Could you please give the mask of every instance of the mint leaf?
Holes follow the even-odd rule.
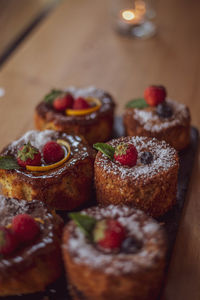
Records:
[[[134,99],[130,101],[126,104],[126,108],[137,108],[142,109],[149,106],[145,100],[146,99],[140,98],[136,99]]]
[[[94,227],[96,223],[96,219],[87,215],[82,214],[78,212],[76,213],[70,213],[69,216],[76,224],[82,231],[89,240],[91,241],[93,240],[92,233]]]
[[[101,152],[105,155],[111,160],[113,160],[114,155],[115,151],[115,148],[108,144],[104,143],[97,143],[92,146],[97,150]]]
[[[64,92],[62,90],[52,89],[51,92],[46,95],[43,100],[44,101],[48,104],[52,105],[54,100],[59,96],[63,94]]]
[[[9,170],[18,169],[21,167],[18,164],[16,159],[11,156],[0,156],[0,169],[5,169]]]

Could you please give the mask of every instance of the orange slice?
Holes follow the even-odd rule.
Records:
[[[98,110],[99,110],[102,104],[100,100],[96,98],[89,97],[84,99],[89,103],[93,103],[97,104],[93,107],[88,108],[80,110],[70,109],[68,109],[65,111],[66,115],[73,116],[77,116],[82,115],[89,114]]]
[[[35,166],[27,165],[26,168],[28,171],[41,171],[41,172],[50,170],[60,166],[64,163],[69,159],[71,153],[71,149],[69,143],[64,140],[59,139],[58,138],[57,143],[66,147],[68,151],[66,156],[61,160],[53,164],[42,166]]]

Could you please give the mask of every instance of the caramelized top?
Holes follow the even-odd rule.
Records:
[[[94,87],[89,87],[81,89],[73,87],[70,87],[65,90],[71,93],[74,97],[74,98],[83,97],[89,97],[98,98],[101,102],[102,104],[99,110],[89,114],[78,116],[68,116],[64,113],[57,112],[49,105],[43,101],[38,104],[36,108],[37,113],[48,121],[54,121],[56,125],[57,124],[71,124],[76,125],[74,124],[84,125],[93,123],[95,119],[96,119],[103,114],[106,114],[112,110],[113,110],[115,105],[112,98],[109,94],[102,90]]]
[[[49,212],[42,202],[35,200],[28,202],[24,200],[17,201],[17,199],[9,198],[0,195],[0,226],[6,226],[11,223],[14,216],[25,213],[30,215],[34,218],[39,218],[44,221],[44,224],[39,222],[38,223],[40,227],[40,233],[36,239],[26,246],[22,246],[9,256],[5,256],[0,258],[0,273],[2,273],[9,276],[10,269],[16,270],[22,270],[28,266],[32,264],[34,257],[41,254],[47,254],[55,248],[58,248],[58,239],[61,234],[61,227],[62,221],[57,215],[55,219]]]
[[[16,157],[18,149],[24,144],[30,141],[33,146],[37,148],[41,151],[43,147],[48,141],[60,139],[66,140],[70,144],[71,150],[71,154],[68,161],[67,161],[62,165],[54,169],[48,171],[40,172],[27,171],[26,169],[13,170],[16,172],[22,175],[21,180],[32,181],[32,179],[37,179],[36,183],[39,184],[41,181],[39,180],[44,178],[50,180],[43,181],[42,179],[42,186],[47,185],[53,180],[55,182],[60,180],[60,176],[63,176],[75,166],[85,159],[90,158],[94,159],[94,150],[90,148],[87,143],[82,140],[79,136],[70,135],[63,133],[51,130],[47,130],[43,131],[31,130],[33,131],[29,131],[19,139],[14,141],[5,148],[3,150],[1,154],[4,155],[11,155]],[[14,172],[11,169],[9,172]]]

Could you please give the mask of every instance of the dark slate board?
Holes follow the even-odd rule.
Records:
[[[191,142],[189,147],[183,151],[179,153],[180,164],[178,180],[177,203],[172,210],[158,220],[163,223],[166,230],[169,243],[169,246],[167,256],[167,267],[168,267],[175,242],[179,224],[180,223],[181,215],[185,200],[188,187],[194,163],[195,156],[198,146],[198,142],[199,134],[197,128],[191,127]],[[71,299],[67,290],[67,286],[65,277],[64,275],[53,284],[47,288],[48,289],[44,292],[21,296],[6,297],[0,298],[3,300],[23,300],[27,299],[32,300],[71,300]],[[116,117],[115,121],[113,137],[119,137],[124,135],[124,132],[121,117]],[[62,211],[61,216],[66,220],[66,213]]]

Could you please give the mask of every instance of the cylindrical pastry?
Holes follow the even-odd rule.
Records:
[[[97,199],[98,203],[103,205],[116,204],[123,204],[136,207],[155,217],[162,215],[168,211],[176,202],[177,181],[178,169],[178,156],[176,150],[163,141],[159,141],[155,138],[139,137],[124,137],[111,140],[108,144],[115,148],[121,144],[132,145],[136,148],[138,157],[135,165],[131,167],[121,164],[114,159],[112,160],[99,151],[95,160],[95,183]]]
[[[79,300],[83,299],[92,300],[108,300],[112,299],[119,300],[131,300],[136,299],[138,300],[157,299],[162,283],[165,264],[166,243],[164,231],[158,223],[140,211],[132,208],[111,205],[105,208],[94,207],[81,212],[81,214],[95,218],[97,222],[108,219],[121,224],[125,231],[126,235],[118,251],[104,253],[94,241],[89,240],[73,220],[65,227],[63,238],[63,256],[68,280],[73,299]]]

